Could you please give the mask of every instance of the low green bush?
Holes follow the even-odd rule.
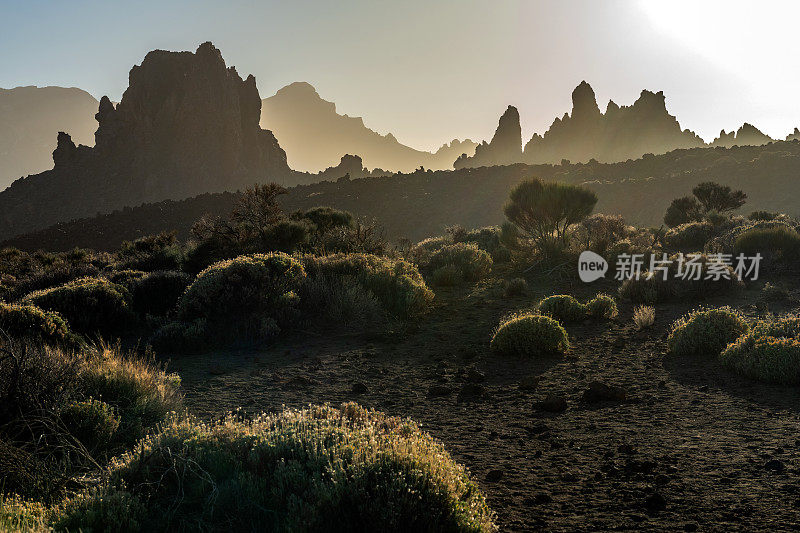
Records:
[[[70,501],[56,523],[56,530],[85,531],[131,530],[136,531],[199,530],[210,531],[495,531],[494,518],[479,488],[463,467],[455,462],[439,442],[424,432],[411,420],[388,416],[349,403],[337,409],[326,405],[256,417],[250,422],[235,414],[215,423],[202,423],[192,419],[175,419],[113,464],[108,485]]]
[[[747,333],[731,344],[720,355],[720,360],[723,365],[731,370],[750,378],[771,383],[790,385],[800,384],[800,316],[788,316],[779,318],[772,317],[758,322]]]
[[[505,280],[503,283],[503,297],[508,298],[519,296],[522,296],[526,294],[528,290],[528,286],[527,281],[523,278],[515,278],[510,280]]]
[[[0,301],[0,335],[15,339],[37,343],[38,342],[52,346],[75,350],[80,349],[84,344],[81,338],[72,332],[64,319],[57,313],[50,311],[45,311],[33,305],[8,304]]]
[[[323,256],[305,255],[302,261],[309,279],[321,276],[334,285],[350,280],[359,284],[373,297],[378,301],[391,316],[404,319],[420,316],[428,311],[434,295],[427,286],[418,269],[412,264],[402,260],[395,260],[375,255],[354,253]],[[311,306],[315,305],[314,301],[302,297]]]
[[[569,347],[567,332],[557,321],[547,316],[525,313],[520,313],[502,321],[492,338],[490,346],[491,350],[497,354],[530,357],[558,354],[563,354]]]
[[[484,278],[491,272],[493,263],[491,256],[475,244],[471,243],[456,243],[444,246],[433,253],[425,266],[426,270],[433,272],[444,267],[456,267],[460,272],[461,278],[467,281],[473,282]]]
[[[778,260],[792,260],[800,257],[800,234],[794,229],[784,225],[777,225],[772,227],[756,228],[745,231],[737,236],[733,247],[735,254],[743,254],[747,256],[753,256],[758,252],[763,257],[769,257]]]
[[[664,236],[665,246],[672,250],[682,250],[686,251],[703,250],[707,242],[716,235],[715,225],[708,221],[694,221],[677,226],[668,230]]]
[[[0,486],[4,492],[44,501],[55,501],[68,490],[73,490],[96,476],[112,456],[131,446],[148,431],[165,420],[168,413],[181,409],[182,401],[179,389],[179,379],[144,360],[124,354],[116,346],[75,352],[38,344],[15,343],[2,345],[15,357],[0,358]]]
[[[618,310],[616,302],[613,297],[607,294],[599,294],[585,304],[587,315],[591,317],[609,319],[615,318],[618,314]]]
[[[192,277],[185,273],[173,271],[156,271],[145,275],[131,282],[130,287],[132,309],[138,313],[156,316],[164,316],[174,309],[178,300],[192,281]]]
[[[22,303],[35,305],[43,309],[57,312],[67,320],[71,328],[83,334],[108,333],[118,333],[131,325],[132,315],[129,303],[130,295],[126,289],[103,278],[83,278],[60,286],[34,292],[24,297]]]
[[[178,321],[189,322],[199,319],[207,321],[208,326],[222,342],[238,338],[249,340],[268,340],[275,336],[281,329],[299,318],[299,303],[297,293],[306,276],[304,268],[300,261],[283,253],[247,255],[216,263],[200,273],[179,299],[177,306]]]
[[[445,265],[434,270],[431,275],[431,280],[434,286],[455,286],[463,283],[464,279],[461,269],[455,265]]]
[[[552,317],[561,322],[577,322],[586,319],[587,315],[587,307],[571,295],[555,295],[544,298],[538,303],[538,309],[541,314]]]
[[[748,326],[741,314],[727,306],[722,308],[698,309],[685,315],[673,323],[672,327],[667,339],[668,350],[671,354],[679,356],[696,355],[715,357],[730,343],[747,331]]]
[[[161,233],[140,238],[133,241],[124,241],[117,253],[118,260],[117,264],[120,270],[130,269],[146,271],[167,270],[180,270],[184,257],[184,253],[174,231],[170,233]]]
[[[61,410],[59,414],[61,421],[74,437],[92,453],[107,449],[118,429],[120,422],[113,409],[107,403],[91,398],[87,400],[73,402]]]

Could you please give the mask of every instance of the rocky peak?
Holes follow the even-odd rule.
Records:
[[[573,106],[571,115],[573,119],[592,118],[598,118],[601,114],[596,101],[596,97],[592,88],[586,81],[582,81],[572,92],[572,102]]]
[[[61,133],[53,156],[55,168],[51,171],[25,178],[0,195],[0,209],[9,212],[6,227],[0,227],[0,235],[31,230],[63,220],[164,199],[180,199],[207,192],[234,191],[258,182],[283,181],[291,174],[284,152],[271,132],[259,127],[261,103],[254,77],[241,78],[234,68],[227,67],[219,50],[208,42],[200,45],[195,52],[152,51],[129,73],[129,85],[116,107],[106,96],[98,104],[95,147],[76,147],[68,135]],[[15,209],[27,209],[41,214],[35,217],[12,216]],[[61,190],[69,184],[73,190]]]

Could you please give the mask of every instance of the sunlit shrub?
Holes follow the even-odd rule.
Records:
[[[43,309],[57,312],[67,320],[71,328],[83,334],[106,333],[118,333],[131,324],[132,316],[129,304],[130,295],[126,289],[103,278],[83,278],[64,285],[31,293],[23,299],[23,303],[35,305]]]
[[[736,239],[734,245],[734,253],[741,253],[747,256],[753,256],[757,253],[777,259],[793,260],[800,256],[800,234],[795,230],[786,226],[780,225],[772,227],[750,229],[740,234]]]
[[[92,452],[106,449],[117,431],[120,423],[113,409],[107,403],[91,398],[87,400],[77,401],[68,405],[60,411],[59,416],[65,427],[69,429],[70,433]]]
[[[0,301],[0,330],[4,336],[7,335],[13,339],[18,339],[36,343],[37,342],[69,349],[80,349],[84,343],[79,336],[72,333],[68,325],[59,314],[51,311],[45,311],[33,305],[27,305],[7,304]]]
[[[432,272],[444,267],[454,267],[458,269],[462,279],[473,282],[485,278],[491,271],[493,262],[489,254],[474,244],[458,243],[442,247],[432,254],[424,268]]]
[[[146,271],[165,270],[179,270],[185,256],[174,232],[170,233],[164,233],[143,237],[135,240],[123,242],[117,254],[118,258],[118,265],[121,270],[129,269]]]
[[[344,280],[352,280],[359,284],[378,301],[390,315],[400,318],[409,318],[418,316],[427,312],[433,299],[433,295],[416,267],[409,262],[367,254],[335,254],[327,256],[314,256],[308,255],[303,258],[303,263],[309,278],[323,276],[331,283],[340,283]],[[314,301],[309,301],[309,305],[314,305]]]
[[[748,327],[742,316],[736,311],[727,306],[722,308],[700,309],[690,312],[674,322],[667,339],[668,350],[671,354],[679,356],[696,355],[715,357],[730,343],[747,331]]]
[[[546,316],[527,313],[522,313],[510,317],[501,322],[492,338],[490,346],[493,352],[502,355],[511,355],[527,357],[534,357],[557,354],[563,354],[569,347],[567,332],[556,320]]]
[[[282,253],[242,255],[234,259],[216,263],[201,272],[181,297],[177,305],[177,316],[180,321],[189,322],[198,319],[206,320],[209,328],[213,329],[221,340],[239,337],[260,340],[272,338],[280,329],[296,320],[299,315],[297,292],[305,278],[305,270],[299,260]]]
[[[505,280],[503,283],[503,296],[506,298],[510,298],[518,296],[522,296],[526,294],[528,290],[528,286],[527,281],[523,278],[515,278],[510,280]]]
[[[249,422],[234,414],[217,423],[207,424],[191,419],[175,419],[113,465],[109,486],[69,502],[57,525],[58,529],[103,531],[119,528],[121,524],[143,531],[164,530],[166,516],[170,517],[169,529],[300,531],[494,531],[493,515],[476,483],[470,479],[468,472],[453,460],[440,443],[422,431],[412,420],[390,417],[349,403],[337,408],[316,405],[303,410],[287,410],[275,415],[262,415]]]
[[[704,249],[706,244],[716,233],[715,227],[710,221],[693,221],[669,229],[666,233],[664,237],[665,246],[670,249],[691,251]]]
[[[638,330],[649,328],[654,324],[656,312],[654,307],[650,306],[641,305],[634,308],[633,321]]]
[[[455,286],[461,284],[464,280],[463,274],[460,268],[455,265],[447,265],[440,267],[433,271],[430,278],[432,283],[437,286]]]
[[[720,362],[728,368],[747,377],[762,381],[786,385],[795,385],[800,383],[800,317],[791,316],[779,318],[770,318],[756,323],[749,332],[728,346],[720,355]]]
[[[544,315],[550,316],[561,322],[575,322],[584,320],[587,316],[587,310],[586,306],[570,295],[554,295],[545,298],[540,301],[538,305],[539,312]]]
[[[618,314],[618,310],[616,302],[613,297],[607,294],[598,294],[586,303],[585,306],[587,315],[591,317],[609,319],[615,318]]]

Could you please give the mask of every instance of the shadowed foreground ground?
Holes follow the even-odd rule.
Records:
[[[631,321],[632,307],[623,305],[617,320],[566,326],[573,345],[565,358],[540,361],[498,358],[487,350],[491,332],[503,314],[535,303],[536,297],[500,298],[496,279],[475,287],[437,290],[437,310],[419,325],[397,333],[364,335],[298,334],[266,349],[179,358],[169,365],[182,376],[190,411],[207,418],[240,406],[248,413],[310,403],[354,401],[392,414],[410,416],[443,442],[457,460],[467,465],[487,494],[502,530],[592,531],[609,529],[767,531],[800,529],[800,415],[800,393],[792,388],[758,385],[723,371],[713,360],[675,360],[665,355],[665,335],[671,322],[694,305],[659,305],[655,326],[645,332],[636,331]],[[592,380],[624,388],[626,401],[583,402],[582,395]],[[567,400],[567,411],[550,414],[535,405],[549,394],[561,395]],[[534,390],[523,390],[519,383],[529,377],[541,377]],[[732,302],[745,307],[756,292],[747,290]]]

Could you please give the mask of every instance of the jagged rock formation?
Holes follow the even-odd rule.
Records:
[[[580,83],[572,93],[572,112],[556,119],[544,135],[534,134],[521,155],[510,151],[504,157],[491,148],[492,144],[478,146],[475,158],[461,158],[457,163],[458,167],[472,167],[490,164],[508,164],[523,162],[530,164],[549,163],[558,163],[565,159],[574,162],[586,162],[593,159],[603,162],[623,161],[640,157],[646,153],[660,154],[678,148],[688,148],[704,146],[704,141],[690,130],[681,130],[678,120],[667,112],[663,92],[642,91],[640,97],[630,106],[620,106],[610,100],[605,113],[601,112],[597,104],[595,94],[590,85],[584,81]]]
[[[763,133],[754,126],[748,123],[744,123],[736,132],[732,131],[727,134],[723,128],[720,134],[711,144],[711,146],[719,146],[726,147],[751,145],[756,146],[766,144],[774,140]]]
[[[43,171],[53,166],[51,156],[57,131],[70,131],[78,143],[92,144],[96,123],[93,119],[98,103],[94,97],[85,91],[75,88],[26,86],[0,90],[0,192],[18,178]]]
[[[787,136],[785,140],[789,141],[796,140],[800,140],[800,129],[796,128],[795,126],[793,133],[792,133],[788,135]]]
[[[499,120],[498,126],[492,139],[489,143],[484,142],[476,147],[474,156],[461,155],[454,163],[455,168],[478,167],[509,164],[522,161],[522,142],[519,112],[514,106],[509,106]]]
[[[96,117],[99,124],[95,136],[95,147],[76,146],[68,134],[59,133],[53,159],[55,165],[52,170],[18,180],[0,195],[0,236],[9,236],[47,226],[56,222],[153,201],[187,198],[201,193],[241,189],[256,182],[275,181],[285,183],[291,173],[284,153],[273,134],[259,126],[261,102],[253,75],[243,81],[233,67],[227,68],[220,52],[210,43],[204,43],[193,53],[156,50],[147,54],[142,64],[131,68],[128,87],[117,107],[105,96],[101,99]]]
[[[422,166],[434,169],[450,169],[455,158],[464,153],[473,154],[476,144],[470,140],[460,141],[456,140],[443,146],[434,153],[414,149],[402,144],[391,134],[382,135],[366,127],[362,118],[338,114],[334,103],[321,98],[313,86],[305,82],[296,82],[281,88],[275,95],[263,100],[262,123],[273,131],[287,153],[289,164],[293,169],[314,172],[330,167],[345,153],[356,153],[363,157],[364,164],[370,168],[378,167],[389,170],[407,172]]]

